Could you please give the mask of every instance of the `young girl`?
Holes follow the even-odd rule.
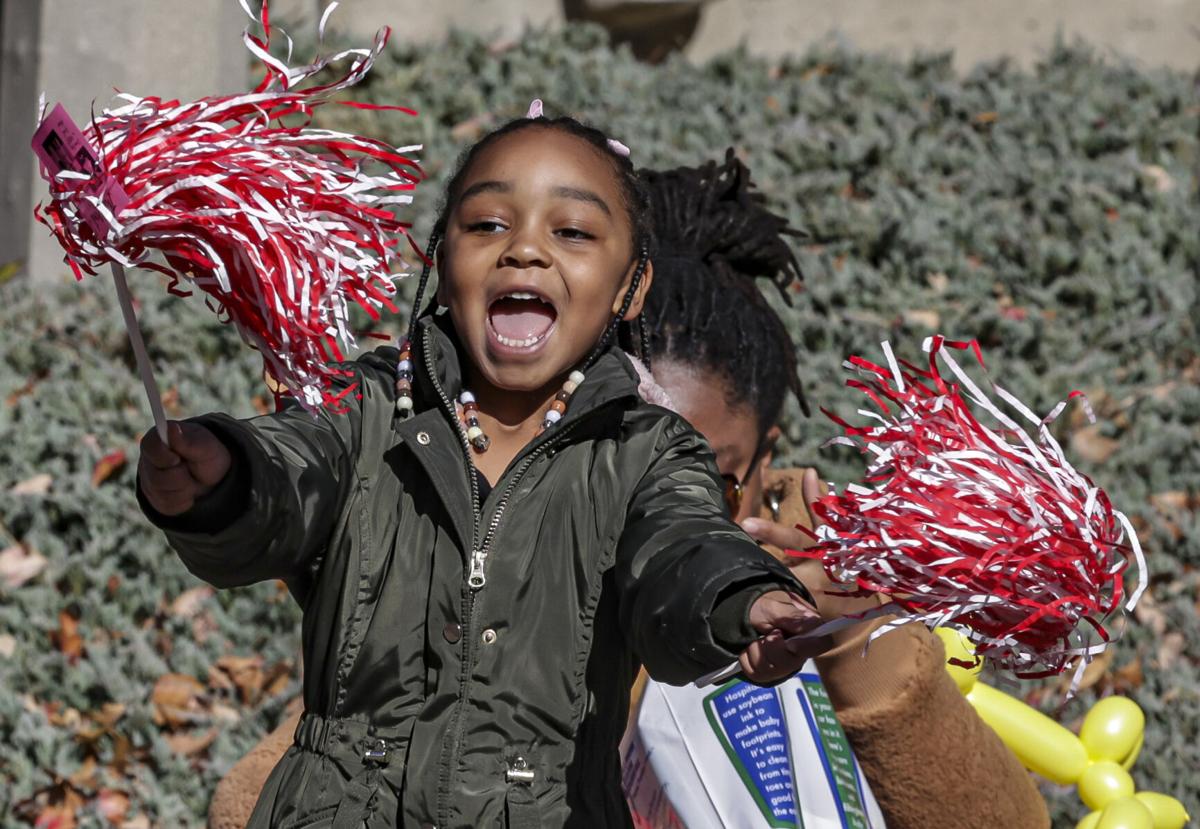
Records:
[[[312,417],[298,408],[242,422],[218,413],[171,426],[168,446],[148,433],[139,465],[140,502],[193,573],[221,588],[282,577],[303,607],[304,717],[251,815],[250,827],[622,826],[631,823],[621,792],[618,749],[638,662],[664,683],[685,683],[735,657],[758,682],[786,677],[810,655],[784,639],[816,623],[804,586],[729,521],[718,473],[706,444],[681,418],[638,398],[638,373],[613,341],[628,345],[653,275],[645,194],[623,147],[573,120],[526,117],[493,132],[469,151],[451,181],[430,248],[441,276],[436,301],[413,321],[401,349],[383,348],[348,365],[349,411]]]
[[[803,402],[795,349],[784,324],[755,284],[758,277],[771,279],[786,298],[801,274],[787,241],[787,221],[767,210],[744,165],[729,155],[724,164],[646,173],[657,237],[656,276],[643,313],[655,359],[654,376],[673,404],[713,445],[731,511],[750,533],[778,553],[812,543],[795,525],[814,525],[807,505],[821,494],[814,470],[770,470],[779,419],[789,388]],[[826,693],[845,730],[812,727],[803,715],[787,721],[788,740],[797,801],[776,800],[773,818],[803,815],[793,825],[881,826],[872,816],[876,798],[889,829],[951,829],[962,826],[1038,828],[1050,825],[1045,804],[1025,770],[962,696],[944,666],[945,655],[937,637],[915,624],[878,639],[863,656],[863,647],[876,622],[834,634],[838,644],[785,685],[755,694],[777,699],[784,710],[802,693],[808,708],[819,708]],[[755,768],[739,770],[737,761],[720,749],[706,710],[712,692],[650,684],[643,697],[641,749],[667,784],[666,793],[687,826],[720,825],[712,813],[723,795],[737,793],[720,805],[755,803],[744,784],[756,781]],[[861,612],[878,600],[839,596],[814,561],[794,565],[825,617]],[[820,763],[802,764],[804,756],[845,744],[846,736],[870,788]],[[686,797],[688,785],[706,788],[709,797]],[[688,758],[682,746],[717,749]],[[742,814],[739,826],[763,825]],[[680,726],[677,734],[664,727],[663,719]]]

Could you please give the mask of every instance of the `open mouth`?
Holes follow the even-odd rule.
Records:
[[[497,342],[506,349],[523,351],[532,350],[547,338],[553,329],[557,318],[557,311],[550,302],[537,294],[526,291],[513,291],[499,297],[490,304],[488,311],[489,329]]]

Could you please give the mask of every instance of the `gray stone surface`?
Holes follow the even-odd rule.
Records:
[[[10,146],[25,163],[13,162],[14,175],[22,165],[32,184],[32,198],[27,196],[24,204],[0,204],[0,224],[8,224],[12,210],[30,211],[34,202],[45,197],[45,186],[38,175],[28,142],[36,125],[35,112],[38,95],[44,92],[49,105],[60,101],[77,121],[87,120],[92,107],[107,104],[115,88],[134,94],[186,99],[244,89],[250,62],[239,38],[248,18],[235,0],[33,0],[5,0],[4,7],[23,5],[26,13],[39,15],[40,35],[23,60],[33,81],[11,99],[6,93],[2,101],[7,175]],[[25,253],[6,239],[0,263],[27,256],[28,272],[40,279],[64,279],[69,273],[60,249],[43,226],[31,222]],[[4,73],[7,90],[7,61]]]

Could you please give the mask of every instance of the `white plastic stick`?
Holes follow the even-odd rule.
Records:
[[[800,643],[832,634],[837,631],[881,616],[895,614],[897,609],[884,604],[860,613],[834,618],[807,632],[788,638],[788,642]],[[735,661],[724,667],[717,669],[695,680],[693,684],[697,687],[704,687],[725,682],[741,672],[740,662]]]
[[[123,267],[115,262],[110,262],[115,288],[140,375],[148,397],[158,435],[164,444],[168,443],[167,422],[158,386],[153,374],[149,359],[134,311],[131,295],[128,288]]]

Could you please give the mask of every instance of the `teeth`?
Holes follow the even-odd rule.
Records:
[[[538,295],[528,292],[513,292],[505,295],[507,296],[505,297],[520,300],[534,300],[544,302],[544,300]]]
[[[523,340],[519,340],[508,338],[496,332],[496,336],[500,343],[508,347],[523,348],[533,346],[545,336],[534,336]]]

